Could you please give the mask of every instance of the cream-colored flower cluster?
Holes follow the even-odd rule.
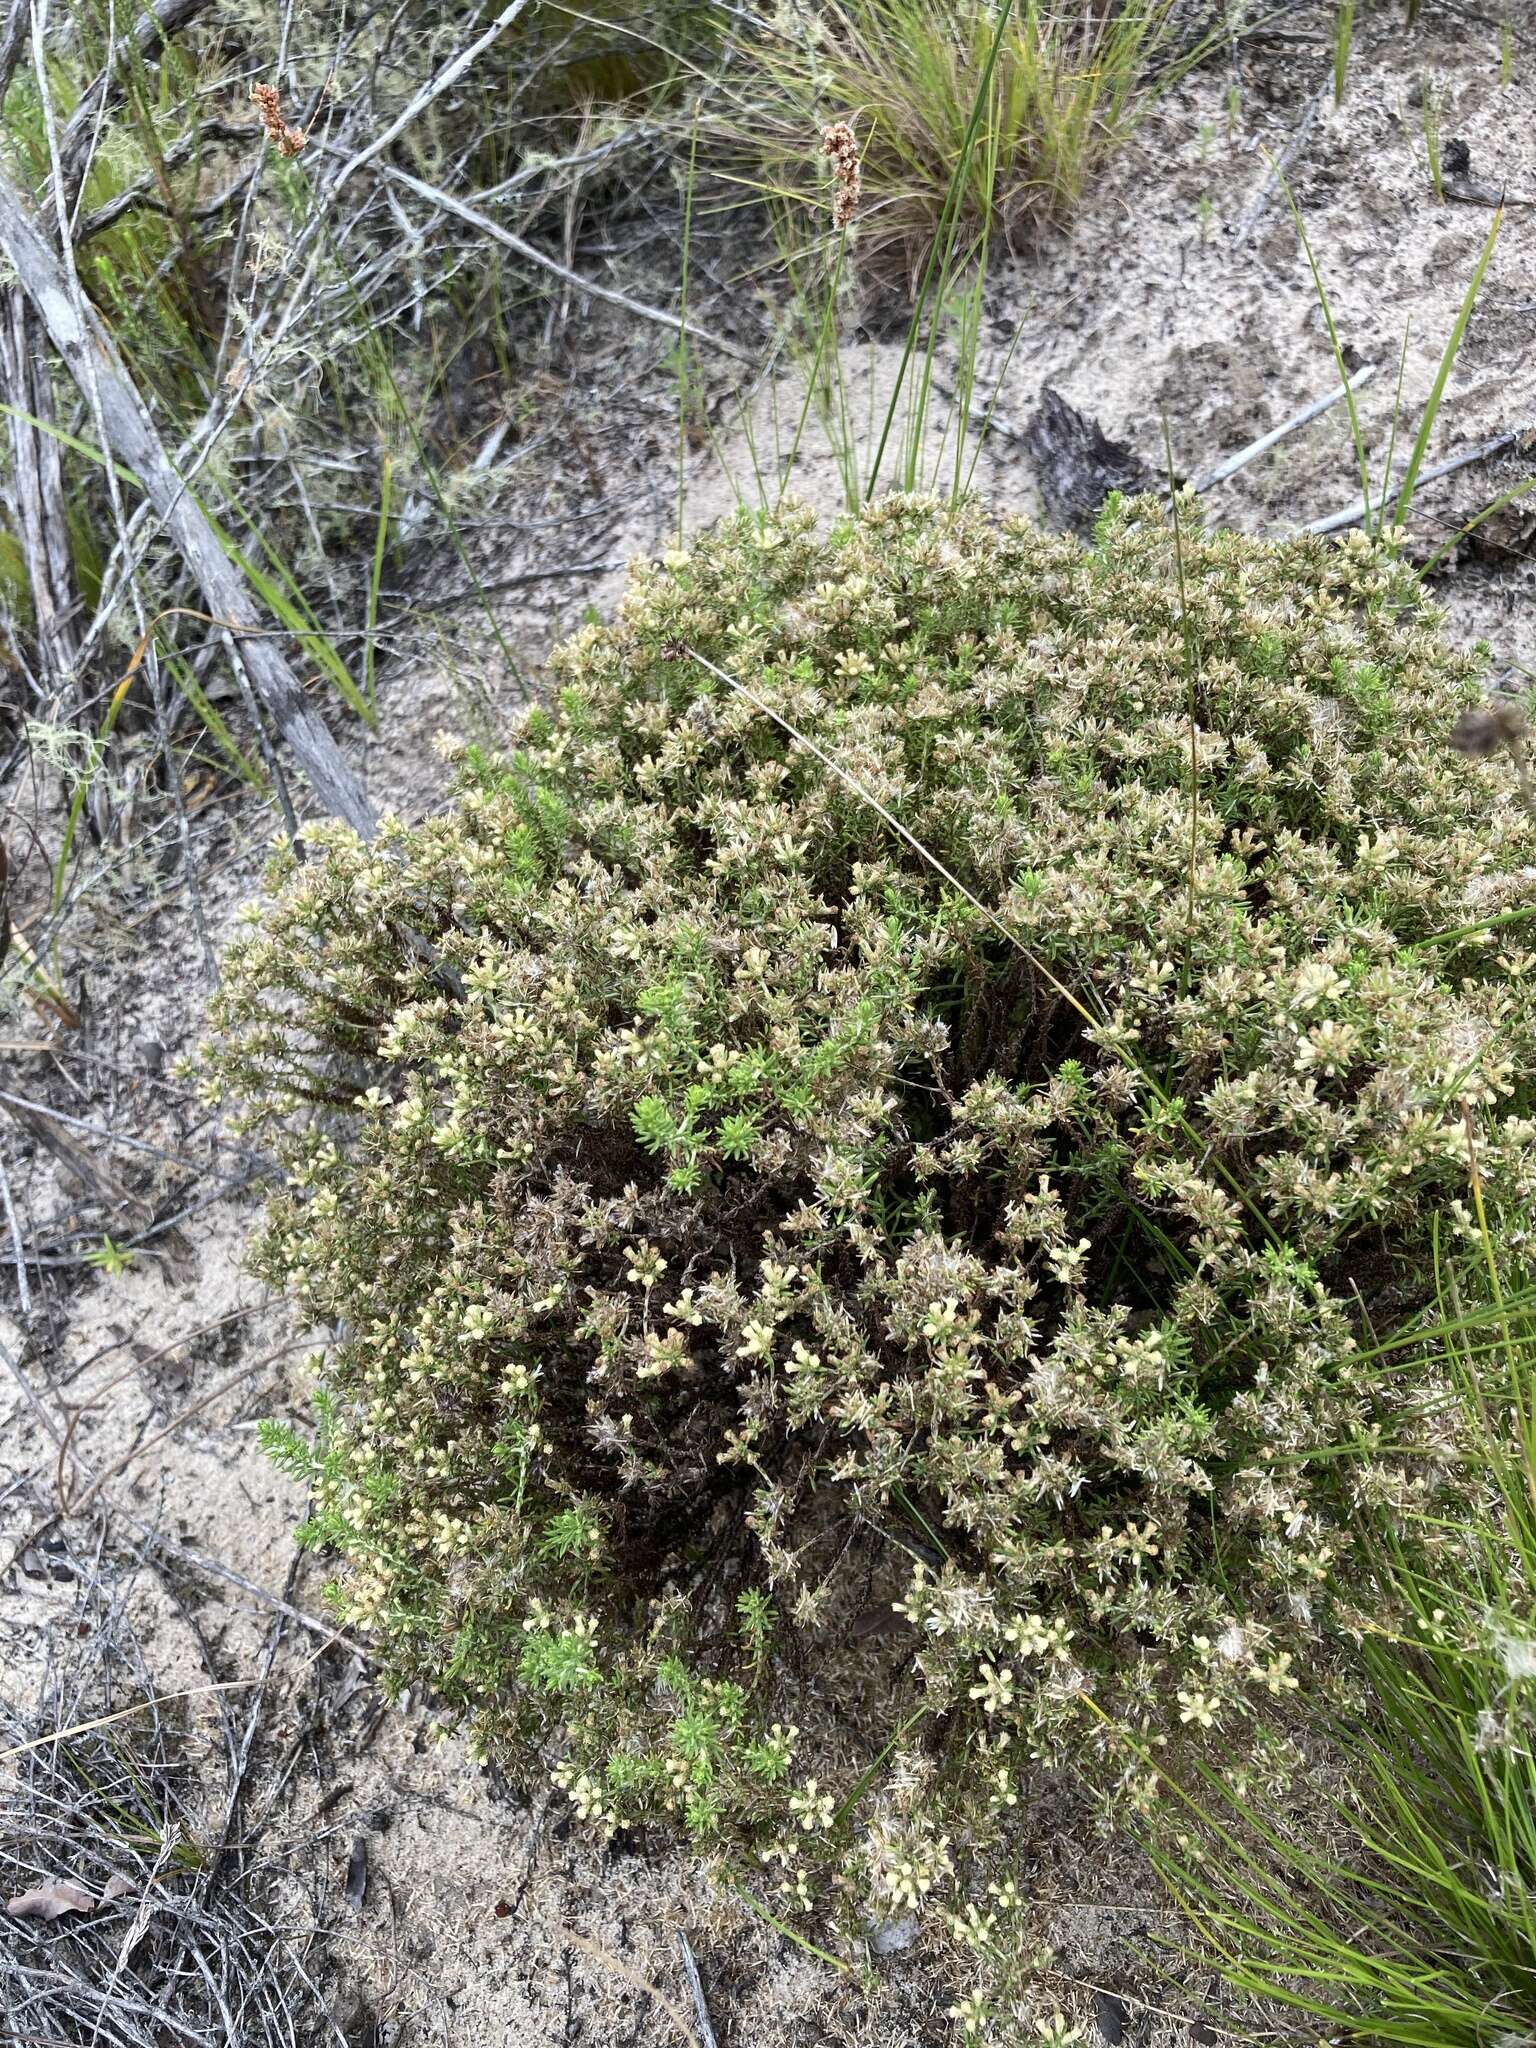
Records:
[[[317,1535],[340,1554],[340,1609],[371,1628],[396,1683],[428,1682],[497,1757],[546,1771],[601,1828],[680,1827],[708,1854],[747,1853],[785,1909],[890,1918],[988,1900],[1036,1766],[1066,1758],[1147,1802],[1150,1755],[1210,1741],[1235,1758],[1300,1682],[1349,1566],[1353,1507],[1415,1515],[1453,1470],[1405,1376],[1368,1370],[1360,1346],[1424,1302],[1436,1219],[1442,1258],[1462,1257],[1474,1199],[1496,1218],[1536,1195],[1536,975],[1477,907],[1528,904],[1536,836],[1503,760],[1469,761],[1447,743],[1478,663],[1444,648],[1417,583],[1384,546],[1209,536],[1145,503],[1112,509],[1091,546],[897,497],[821,538],[801,511],[746,519],[634,576],[613,626],[587,626],[554,658],[553,693],[502,757],[460,748],[457,803],[414,828],[388,821],[373,844],[317,828],[309,861],[277,855],[271,899],[231,946],[203,1078],[286,1156],[258,1259],[335,1338],[314,1462]]]

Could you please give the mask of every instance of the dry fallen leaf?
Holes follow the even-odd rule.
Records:
[[[32,1917],[51,1922],[70,1912],[88,1912],[94,1909],[95,1901],[91,1893],[70,1880],[53,1880],[7,1900],[7,1913],[15,1917]]]
[[[107,1880],[102,1896],[102,1904],[109,1903],[133,1894],[137,1887],[132,1880],[120,1874],[115,1874]]]

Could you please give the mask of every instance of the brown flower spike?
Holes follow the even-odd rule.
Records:
[[[861,175],[856,137],[850,123],[839,121],[825,126],[822,136],[822,153],[830,160],[833,178],[832,223],[836,230],[845,229],[855,217],[861,197]]]
[[[269,140],[276,144],[281,154],[288,158],[296,156],[305,145],[306,137],[304,131],[284,123],[278,89],[270,84],[256,83],[251,88],[250,97],[257,110],[263,128]]]

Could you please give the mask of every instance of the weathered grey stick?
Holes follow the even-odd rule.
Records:
[[[629,313],[746,363],[754,359],[748,352],[690,322],[587,278],[504,228],[476,208],[390,164],[380,166],[390,179],[509,249],[525,261],[550,273],[581,293],[616,306]]]
[[[21,289],[13,284],[0,289],[0,391],[8,404],[17,534],[32,600],[35,635],[41,667],[67,718],[72,715],[80,665],[81,645],[58,442],[48,430],[53,424],[52,395],[43,359],[43,339],[37,315]]]
[[[685,1980],[687,1984],[699,2032],[700,2048],[719,2048],[709,2015],[697,1966],[685,1933],[679,1928],[676,1932],[676,1941]]]
[[[1446,198],[1460,203],[1483,206],[1493,209],[1526,209],[1536,204],[1536,200],[1522,194],[1512,194],[1501,188],[1470,178],[1447,174],[1442,179],[1442,188]]]
[[[242,574],[228,558],[210,522],[171,465],[156,428],[108,333],[94,314],[77,314],[60,260],[41,235],[14,183],[0,174],[0,245],[76,383],[87,391],[92,379],[112,446],[102,454],[131,471],[165,525],[201,589],[208,610],[229,632],[234,655],[323,805],[367,836],[375,824],[369,803],[325,723],[306,700],[267,623],[261,619]]]
[[[510,0],[476,40],[460,51],[427,82],[394,121],[370,139],[366,145],[346,160],[330,183],[327,198],[334,198],[358,169],[378,156],[405,131],[436,98],[468,70],[477,58],[499,38],[524,10],[529,0]]]
[[[1350,381],[1306,407],[1266,434],[1222,462],[1194,478],[1190,487],[1202,493],[1230,478],[1293,432],[1308,424],[1345,398],[1352,389],[1357,389],[1376,373],[1378,365],[1368,364],[1360,369]]]
[[[1276,193],[1280,190],[1291,167],[1307,140],[1322,108],[1327,91],[1324,87],[1309,103],[1277,162],[1271,161],[1268,173],[1252,203],[1233,229],[1231,238],[1234,248],[1241,248],[1268,211]]]
[[[1528,425],[1501,434],[1463,451],[1457,455],[1420,471],[1417,480],[1419,486],[1451,474],[1500,453],[1532,435],[1533,427]],[[1297,531],[1324,536],[1360,523],[1373,508],[1362,497],[1340,511],[1310,523]]]

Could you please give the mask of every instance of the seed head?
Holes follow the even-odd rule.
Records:
[[[861,175],[856,137],[850,123],[839,121],[825,126],[822,135],[822,153],[830,160],[833,179],[832,218],[833,228],[840,230],[848,226],[856,214],[861,196]]]
[[[282,156],[290,158],[297,155],[306,143],[305,132],[283,122],[279,90],[271,84],[257,83],[251,87],[250,97],[257,110],[263,128],[269,140],[276,144]]]

